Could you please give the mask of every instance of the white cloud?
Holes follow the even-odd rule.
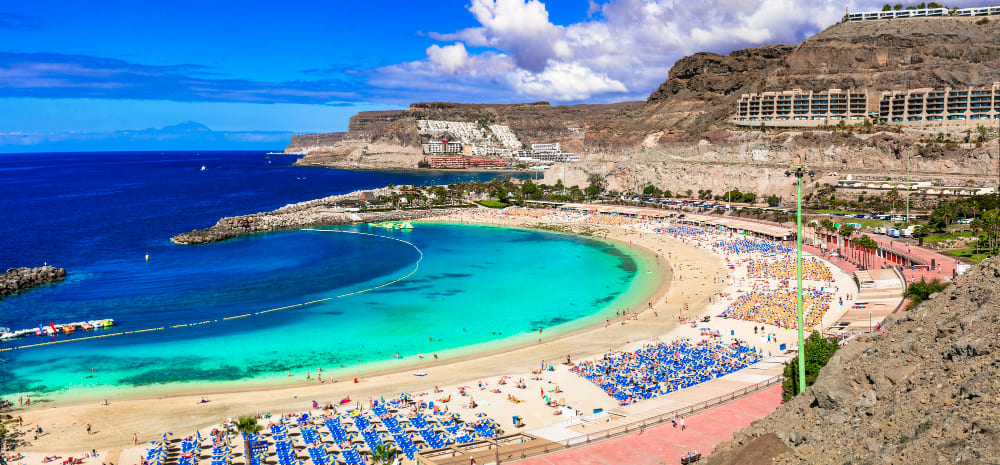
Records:
[[[454,44],[428,47],[426,59],[373,70],[373,82],[399,84],[410,90],[440,91],[431,98],[480,101],[542,99],[563,102],[643,99],[667,78],[668,70],[678,58],[702,51],[725,53],[746,47],[775,43],[796,43],[840,20],[845,4],[834,0],[611,0],[603,4],[590,0],[586,5],[587,20],[573,24],[559,25],[551,23],[545,4],[537,0],[472,0],[468,8],[480,26],[449,33],[430,33],[429,37]],[[847,5],[854,11],[880,8],[881,4],[848,0]],[[436,76],[435,87],[407,80],[407,72],[426,77]]]
[[[582,100],[597,94],[626,92],[628,88],[624,84],[603,74],[596,73],[590,69],[575,63],[558,61],[550,63],[542,73],[533,73],[523,70],[511,74],[512,84],[519,94],[536,98],[549,99],[559,101],[569,101]]]
[[[441,47],[435,44],[426,49],[428,60],[438,66],[447,74],[452,75],[467,68],[470,62],[470,58],[463,43],[455,43],[457,44]]]

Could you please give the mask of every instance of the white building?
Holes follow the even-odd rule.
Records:
[[[463,148],[461,142],[445,140],[431,140],[423,146],[425,153],[461,153]]]

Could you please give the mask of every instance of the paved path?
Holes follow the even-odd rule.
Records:
[[[526,465],[554,465],[571,463],[581,465],[626,465],[679,464],[681,457],[692,451],[698,451],[707,456],[719,442],[731,439],[735,433],[775,410],[781,403],[781,385],[776,385],[762,391],[729,403],[684,418],[684,430],[668,423],[634,434],[581,447],[511,463]]]

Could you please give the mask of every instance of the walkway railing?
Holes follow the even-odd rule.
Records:
[[[517,444],[506,444],[501,447],[499,457],[500,462],[518,460],[573,448],[593,443],[616,438],[629,434],[642,431],[648,428],[658,426],[677,418],[682,418],[743,397],[760,391],[779,383],[784,379],[783,375],[777,375],[761,382],[685,407],[676,409],[650,417],[644,418],[593,433],[581,434],[566,439],[560,442],[553,442],[540,437],[538,441],[530,441]],[[436,456],[431,459],[435,465],[465,465],[469,463],[469,453],[483,458],[487,450],[479,449],[462,455],[447,457]],[[527,433],[518,433],[509,437],[531,435]],[[460,447],[443,448],[438,451],[453,450]],[[494,457],[495,451],[489,448],[489,457]],[[428,451],[421,454],[426,456],[436,451]],[[503,443],[505,438],[499,438],[498,442]]]

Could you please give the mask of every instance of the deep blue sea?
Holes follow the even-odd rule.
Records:
[[[278,382],[290,371],[297,377],[318,366],[349,371],[416,361],[422,355],[459,356],[474,348],[516,341],[542,327],[565,331],[626,305],[629,298],[656,286],[643,270],[643,261],[617,246],[585,238],[534,231],[462,225],[418,224],[411,230],[388,230],[361,225],[314,231],[287,231],[259,234],[215,244],[182,247],[168,241],[174,234],[212,225],[221,217],[273,209],[290,203],[389,184],[441,184],[494,177],[497,173],[458,173],[362,172],[291,166],[296,157],[250,152],[120,152],[104,153],[0,154],[1,268],[48,264],[67,268],[67,280],[0,300],[0,326],[16,329],[99,318],[115,318],[114,328],[52,338],[33,336],[3,344],[0,348],[146,329],[153,331],[0,352],[0,397],[25,393],[51,398],[100,397],[125,389],[131,391],[209,383]]]

